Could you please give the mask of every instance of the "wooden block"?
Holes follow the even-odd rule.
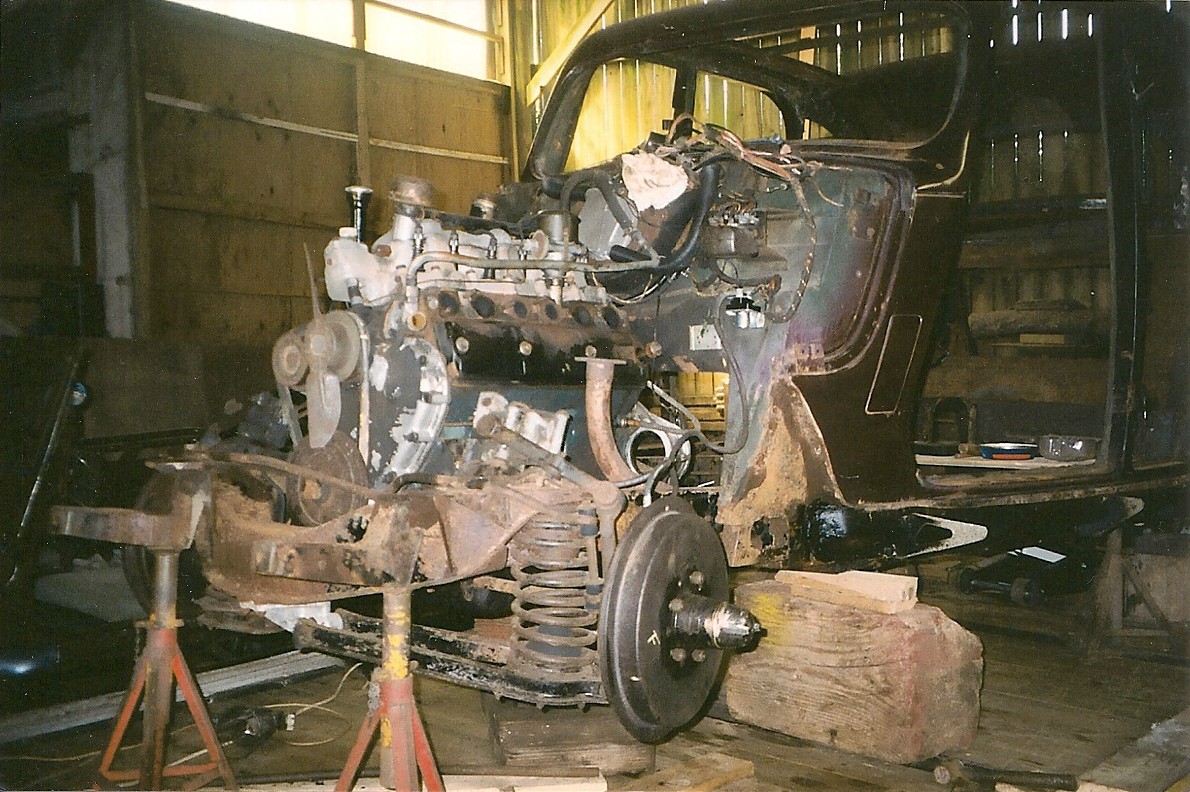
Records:
[[[669,792],[710,792],[738,780],[754,776],[753,762],[715,752],[711,752],[701,757],[666,769],[642,778],[626,788],[632,792],[653,792],[660,789]]]
[[[638,742],[625,730],[608,706],[592,706],[585,712],[573,707],[542,710],[527,704],[484,696],[484,706],[494,747],[501,760],[511,767],[596,767],[606,774],[637,773],[653,770],[656,747]]]
[[[861,571],[851,571],[835,574],[783,570],[776,573],[776,580],[788,585],[794,594],[809,599],[889,614],[903,612],[916,606],[917,578],[910,576]]]
[[[979,694],[982,672],[982,646],[977,638],[932,606],[920,605],[891,615],[809,599],[794,594],[786,583],[774,579],[737,587],[735,602],[753,612],[769,632],[755,651],[733,657],[726,676],[723,696],[730,716],[745,723],[897,763],[911,763],[971,745],[979,717]]]

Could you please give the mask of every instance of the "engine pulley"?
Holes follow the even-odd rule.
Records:
[[[317,525],[335,518],[363,505],[365,501],[361,496],[322,482],[313,477],[293,477],[289,482],[286,493],[290,512],[297,523],[304,525]],[[362,486],[369,486],[367,471],[355,442],[344,433],[336,431],[323,447],[313,448],[307,438],[303,438],[290,454],[289,462]]]

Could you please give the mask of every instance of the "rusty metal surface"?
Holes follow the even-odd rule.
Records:
[[[109,782],[136,781],[141,789],[163,789],[163,778],[196,776],[192,788],[198,788],[221,776],[225,789],[236,790],[237,785],[195,680],[178,643],[177,630],[180,624],[176,617],[179,548],[166,549],[154,548],[155,565],[153,606],[146,627],[145,645],[138,659],[132,679],[112,733],[97,769],[96,788],[102,788],[102,779]],[[173,685],[175,680],[206,748],[207,760],[189,764],[166,763],[166,741],[173,702]],[[142,746],[137,769],[115,770],[112,766],[143,694]]]
[[[166,550],[180,551],[190,546],[198,529],[209,524],[211,518],[209,481],[203,471],[188,471],[181,473],[156,477],[150,496],[150,503],[163,511],[143,511],[135,509],[68,506],[54,507],[52,517],[58,532],[67,536]]]
[[[154,515],[133,509],[58,506],[53,509],[53,517],[55,524],[62,535],[95,540],[152,547],[183,549],[190,543],[185,524],[181,525],[170,515]]]
[[[510,650],[505,642],[472,634],[414,625],[411,634],[410,655],[417,663],[417,674],[483,690],[502,697],[544,706],[589,705],[607,703],[598,680],[564,681],[542,676],[527,676],[509,667]],[[342,629],[328,627],[308,619],[301,620],[294,632],[295,646],[366,662],[378,662],[381,657],[382,632],[380,619],[364,617],[345,611],[336,611],[345,621]]]
[[[624,481],[634,478],[636,474],[625,461],[615,440],[610,418],[612,389],[615,366],[622,361],[592,357],[579,358],[586,364],[586,382],[585,407],[587,418],[588,437],[595,457],[604,476],[611,481]]]
[[[404,502],[365,507],[319,526],[293,532],[285,539],[262,539],[255,543],[253,554],[254,569],[260,574],[369,588],[391,584],[408,585],[412,580],[423,532],[431,526],[413,524],[409,518],[413,511]]]

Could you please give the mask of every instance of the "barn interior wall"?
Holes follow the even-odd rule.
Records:
[[[3,259],[0,263],[0,316],[8,333],[107,336],[202,344],[269,346],[279,333],[307,319],[312,311],[305,255],[309,248],[319,277],[321,249],[349,219],[343,187],[361,181],[375,191],[369,218],[374,235],[389,223],[388,184],[398,172],[432,180],[439,208],[465,212],[476,193],[493,189],[511,177],[509,89],[504,85],[429,69],[156,0],[73,1],[60,4],[30,4],[5,16]],[[89,289],[92,304],[82,318],[74,306]]]
[[[387,187],[398,172],[426,178],[435,184],[438,208],[465,212],[474,194],[495,188],[509,177],[506,86],[439,72],[161,3],[149,3],[141,20],[139,67],[143,85],[142,128],[147,247],[145,334],[154,338],[268,346],[284,330],[308,320],[312,310],[305,250],[313,259],[315,278],[321,280],[321,249],[349,219],[343,187],[361,181],[374,190],[369,227],[378,234],[388,222]],[[363,129],[369,145],[358,145],[358,129]]]
[[[127,3],[117,2],[103,4],[78,0],[60,3],[6,6],[0,50],[0,120],[3,129],[2,202],[3,225],[0,229],[0,325],[10,334],[131,336],[131,262],[134,258],[132,225],[134,197],[129,191],[130,139]]]

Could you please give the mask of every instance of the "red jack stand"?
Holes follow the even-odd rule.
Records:
[[[410,589],[403,587],[389,586],[383,592],[383,627],[382,664],[374,673],[373,679],[379,690],[379,705],[368,713],[335,788],[336,792],[350,792],[365,755],[378,729],[381,736],[381,786],[400,792],[419,792],[421,788],[418,777],[419,768],[428,792],[444,792],[443,782],[431,750],[415,702],[409,656],[410,622]]]
[[[238,787],[221,747],[194,678],[183,657],[177,639],[176,601],[179,551],[153,549],[155,571],[153,608],[146,625],[146,644],[137,661],[132,680],[109,742],[99,764],[96,789],[104,782],[137,781],[140,789],[161,790],[163,777],[197,776],[183,788],[198,789],[221,775],[226,789],[235,791]],[[211,761],[206,763],[165,767],[164,762],[165,738],[173,701],[173,682],[175,678],[201,735]],[[140,761],[137,770],[112,770],[112,765],[143,691],[145,700]]]

